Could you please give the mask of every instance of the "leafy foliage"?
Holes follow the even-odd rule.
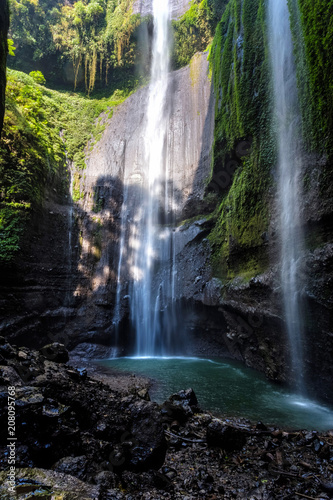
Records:
[[[12,39],[8,39],[7,41],[8,45],[8,55],[13,56],[15,56],[15,52],[16,48],[14,45],[14,43]]]
[[[35,82],[41,85],[44,85],[46,82],[44,75],[39,71],[33,71],[29,73],[29,76],[32,77]]]
[[[107,81],[110,70],[118,67],[125,68],[133,65],[136,58],[136,45],[132,38],[136,28],[140,23],[140,16],[132,14],[132,8],[133,0],[80,0],[72,4],[63,0],[12,0],[12,12],[11,31],[13,39],[18,49],[16,61],[11,66],[29,72],[33,69],[41,69],[51,81],[59,81],[59,74],[64,79],[72,79],[75,88],[82,78],[87,92],[92,92],[99,72],[99,79]],[[72,64],[72,75],[66,76],[68,62]]]

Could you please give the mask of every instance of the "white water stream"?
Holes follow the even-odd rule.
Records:
[[[300,132],[300,113],[298,103],[297,83],[288,5],[286,0],[269,0],[268,9],[270,44],[274,88],[276,121],[277,125],[279,175],[278,184],[278,205],[280,212],[281,262],[281,282],[286,322],[290,343],[291,357],[294,375],[299,390],[304,393],[303,372],[303,329],[301,299],[300,292],[302,285],[299,278],[303,240],[300,211],[302,150]]]
[[[150,356],[166,354],[174,351],[177,344],[175,303],[174,296],[174,284],[175,276],[173,231],[163,224],[171,223],[174,204],[173,197],[173,179],[169,177],[172,170],[168,164],[167,139],[169,120],[168,96],[170,59],[170,9],[169,0],[153,0],[154,32],[152,46],[151,78],[148,93],[148,101],[145,117],[143,165],[139,165],[138,174],[131,174],[131,180],[126,180],[126,171],[125,176],[124,198],[121,219],[121,231],[117,289],[114,322],[119,322],[123,297],[126,291],[122,274],[125,259],[130,268],[129,282],[127,287],[130,310],[131,323],[136,336],[135,354],[139,356]]]

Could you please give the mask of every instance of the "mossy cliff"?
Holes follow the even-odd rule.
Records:
[[[7,35],[9,27],[9,8],[7,0],[1,0],[0,5],[0,135],[2,129],[5,107],[5,98],[6,76],[6,63],[8,50],[7,39]]]
[[[299,95],[302,114],[303,138],[307,151],[323,156],[325,160],[320,179],[320,195],[322,199],[330,199],[332,195],[333,167],[333,70],[331,62],[333,58],[333,1],[323,2],[319,0],[288,0],[291,14],[296,61]]]
[[[271,123],[270,75],[264,4],[264,0],[231,0],[217,28],[210,54],[216,100],[214,158],[211,179],[207,190],[218,192],[221,200],[218,207],[217,223],[209,238],[213,247],[213,266],[215,275],[225,280],[241,275],[245,277],[254,275],[261,271],[267,263],[267,253],[265,249],[266,238],[265,234],[269,225],[268,192],[271,181],[270,174],[275,158],[275,148]]]
[[[207,308],[200,327],[197,320],[200,342],[207,323],[211,324],[204,340],[212,341],[216,330],[216,342],[228,355],[243,360],[246,364],[262,371],[270,378],[281,381],[290,381],[292,371],[288,351],[288,341],[282,303],[280,273],[280,233],[277,229],[280,223],[276,181],[277,176],[276,122],[274,115],[267,15],[267,2],[260,0],[230,0],[217,26],[210,53],[210,62],[215,95],[215,125],[212,170],[207,183],[207,199],[216,199],[216,210],[206,220],[209,227],[186,250],[191,259],[184,254],[178,268],[187,270],[185,298],[193,301],[197,306]],[[328,400],[333,397],[330,381],[332,377],[332,284],[333,272],[332,247],[333,236],[332,219],[333,208],[332,199],[332,96],[333,72],[330,63],[332,59],[332,1],[325,5],[321,1],[289,0],[302,121],[303,145],[301,214],[306,238],[300,282],[306,283],[303,288],[306,354],[305,359],[305,370],[309,385],[316,395]],[[196,260],[195,268],[190,260]],[[205,261],[199,256],[205,254]]]

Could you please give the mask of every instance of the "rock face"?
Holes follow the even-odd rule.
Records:
[[[78,223],[81,239],[81,252],[78,265],[80,271],[90,284],[88,288],[82,280],[76,290],[76,298],[81,301],[77,317],[69,327],[70,337],[76,344],[88,341],[96,341],[97,327],[101,333],[107,331],[111,340],[113,340],[112,308],[115,304],[122,204],[125,191],[130,203],[135,204],[139,192],[138,187],[145,173],[143,169],[145,117],[149,88],[144,87],[127,99],[122,105],[117,108],[107,126],[103,136],[87,158],[87,169],[81,181],[81,190],[85,197],[79,202]],[[169,167],[169,178],[173,178],[172,191],[176,193],[177,205],[177,219],[181,220],[207,210],[207,203],[204,199],[205,189],[205,181],[210,172],[211,154],[213,137],[214,101],[208,70],[207,54],[197,54],[189,66],[170,74],[169,81],[169,120],[166,150],[166,162]],[[89,331],[90,327],[86,322],[88,316],[94,322],[96,335],[92,332],[90,337],[81,333]],[[126,317],[127,310],[126,299],[123,303],[122,317]],[[126,336],[122,336],[122,344],[127,344]]]
[[[101,357],[109,353],[114,327],[112,323],[115,299],[120,231],[120,216],[124,193],[124,184],[128,183],[131,195],[135,196],[136,184],[143,174],[140,170],[140,160],[143,154],[143,127],[148,90],[146,86],[131,96],[115,110],[112,118],[108,122],[103,136],[87,157],[87,168],[82,176],[79,187],[83,196],[75,208],[72,220],[70,198],[58,194],[62,191],[55,182],[46,189],[43,210],[35,217],[16,268],[7,269],[1,274],[0,293],[0,332],[16,343],[39,347],[51,342],[58,342],[71,349],[79,344],[78,349],[88,355]],[[178,211],[177,218],[181,220],[206,210],[208,204],[204,201],[205,181],[210,171],[211,151],[213,139],[214,105],[211,83],[208,77],[208,67],[207,54],[197,54],[189,66],[170,74],[169,80],[170,96],[170,118],[168,138],[168,160],[173,169],[174,188],[177,193]],[[91,344],[107,346],[101,349],[91,348]]]
[[[2,128],[5,109],[5,99],[6,77],[6,63],[8,50],[7,41],[7,37],[9,26],[9,8],[7,0],[2,0],[0,7],[0,133],[1,135]]]
[[[263,250],[270,256],[265,270],[246,278],[239,276],[232,280],[217,278],[211,265],[212,243],[209,237],[214,221],[209,217],[179,226],[176,233],[177,247],[177,299],[191,305],[190,312],[184,319],[191,333],[191,354],[198,355],[213,354],[240,360],[249,366],[265,373],[268,378],[282,382],[295,382],[290,357],[290,351],[283,311],[280,285],[279,242],[277,230],[279,216],[274,195],[270,201],[271,220],[268,233],[261,247],[253,251],[252,258],[258,260]],[[308,157],[304,165],[303,177],[314,176],[302,199],[302,209],[306,242],[301,273],[299,278],[302,289],[303,311],[305,327],[304,334],[304,375],[310,394],[332,402],[333,394],[331,380],[333,376],[332,359],[333,346],[332,293],[333,268],[332,239],[332,204],[318,193],[320,171],[318,158]],[[232,259],[241,261],[241,249],[235,247]]]

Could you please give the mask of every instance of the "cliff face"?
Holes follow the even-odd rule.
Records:
[[[140,192],[137,188],[145,174],[143,170],[145,117],[149,88],[145,86],[126,100],[124,104],[118,107],[108,124],[102,138],[93,148],[87,159],[87,168],[80,182],[80,188],[84,196],[79,203],[78,221],[81,241],[81,251],[79,263],[79,269],[90,283],[90,288],[82,286],[75,292],[82,301],[82,310],[88,310],[90,319],[94,316],[93,322],[100,325],[100,330],[108,333],[110,342],[114,341],[114,327],[112,319],[116,295],[122,201],[126,190],[129,204],[136,207],[136,199]],[[169,105],[170,109],[166,149],[166,163],[169,167],[168,177],[174,179],[170,188],[174,193],[177,201],[177,220],[181,220],[207,210],[207,203],[204,199],[205,183],[210,171],[214,120],[213,106],[214,102],[211,85],[208,75],[208,63],[206,54],[197,54],[190,66],[169,74]],[[84,331],[88,326],[74,320],[74,330]],[[126,320],[127,308],[126,299],[122,304],[121,316]],[[88,341],[80,332],[79,342]],[[87,318],[79,311],[79,315],[85,322]],[[121,340],[126,344],[126,337]]]
[[[136,185],[143,173],[140,169],[142,155],[145,112],[148,96],[148,88],[144,87],[131,96],[121,105],[117,107],[111,119],[106,115],[101,119],[108,123],[100,142],[90,146],[86,170],[73,176],[74,192],[80,193],[71,219],[70,198],[61,194],[60,186],[50,183],[46,191],[43,206],[35,218],[23,245],[24,249],[15,269],[6,269],[0,290],[1,332],[17,343],[33,345],[45,344],[45,340],[61,340],[71,347],[94,350],[91,346],[97,344],[106,345],[114,341],[113,309],[115,301],[120,231],[120,218],[125,184],[131,192],[131,196],[135,197]],[[208,77],[207,54],[198,54],[190,65],[169,75],[170,102],[170,120],[167,139],[168,163],[173,171],[174,190],[177,194],[178,209],[177,218],[181,220],[202,212],[208,211],[209,203],[204,200],[205,182],[210,173],[214,123],[214,102],[211,83]],[[122,312],[126,318],[126,303]]]
[[[9,8],[7,0],[1,0],[0,7],[0,135],[2,129],[5,107],[5,99],[6,77],[6,63],[8,50],[7,41],[7,37],[9,26]]]

